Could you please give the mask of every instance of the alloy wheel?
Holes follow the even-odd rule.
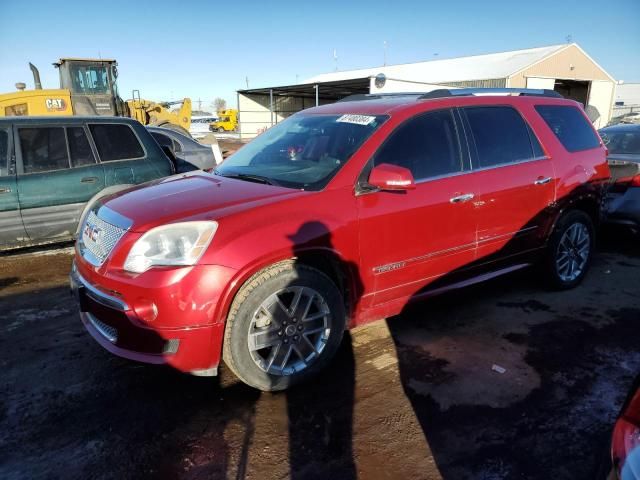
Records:
[[[588,262],[591,246],[591,237],[587,226],[582,223],[574,223],[563,234],[558,245],[556,256],[556,267],[558,275],[563,282],[571,282],[577,279],[583,272]]]

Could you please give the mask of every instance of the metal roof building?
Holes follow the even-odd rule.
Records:
[[[240,133],[242,138],[251,138],[265,129],[298,111],[313,106],[333,102],[351,94],[366,93],[425,92],[446,87],[488,87],[543,88],[554,90],[569,98],[591,106],[590,111],[595,113],[594,123],[596,127],[604,126],[609,120],[614,99],[615,80],[584,51],[577,44],[573,43],[505,52],[362,69],[321,74],[296,85],[259,88],[238,91],[238,108],[240,112]]]

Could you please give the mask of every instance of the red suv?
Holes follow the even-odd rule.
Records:
[[[221,360],[244,382],[262,390],[282,390],[313,375],[333,357],[346,328],[398,314],[409,301],[478,282],[537,263],[543,264],[549,284],[561,289],[576,286],[586,274],[594,249],[594,226],[599,220],[602,191],[609,177],[606,150],[578,103],[560,98],[555,92],[505,89],[500,91],[444,90],[421,95],[364,96],[300,112],[265,132],[225,161],[213,175],[201,172],[169,177],[107,197],[92,206],[82,220],[71,279],[72,287],[79,299],[82,321],[95,340],[114,354],[149,363],[161,363],[197,375],[215,375]]]

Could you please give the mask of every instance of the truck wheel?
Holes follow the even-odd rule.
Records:
[[[576,287],[584,278],[589,268],[595,248],[595,228],[589,215],[582,211],[574,210],[563,215],[558,221],[548,243],[546,259],[544,264],[546,277],[550,282],[552,288],[561,290]]]
[[[284,390],[311,377],[327,365],[338,349],[345,329],[346,317],[342,296],[333,282],[323,273],[313,268],[291,262],[283,262],[270,267],[251,278],[239,291],[232,305],[227,319],[223,349],[224,361],[240,380],[253,387],[265,391]]]
[[[225,131],[223,127],[218,127],[217,131],[220,133],[224,133]]]

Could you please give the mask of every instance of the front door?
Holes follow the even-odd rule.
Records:
[[[97,163],[83,126],[52,126],[18,127],[17,132],[18,173],[17,186],[23,221],[28,235],[33,242],[64,240],[72,237],[76,229],[78,221],[86,203],[105,186],[103,167]]]
[[[11,128],[7,127],[0,127],[0,250],[7,248],[18,246],[27,242],[28,240],[22,221],[19,208],[17,189],[15,162],[13,155]]]
[[[474,262],[476,246],[476,215],[474,201],[476,186],[472,175],[468,174],[468,156],[460,141],[460,127],[451,110],[445,109],[420,114],[406,121],[394,131],[373,158],[373,164],[389,163],[408,168],[413,173],[417,188],[404,192],[388,192],[380,191],[361,194],[358,198],[362,276],[365,283],[365,293],[370,293],[368,304],[372,306],[399,299],[406,300],[425,291],[436,279],[454,274]]]

